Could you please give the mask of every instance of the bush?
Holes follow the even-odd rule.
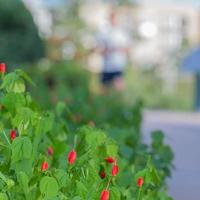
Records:
[[[24,5],[21,0],[0,0],[0,60],[11,64],[15,64],[27,62],[35,62],[40,58],[44,56],[44,44],[38,35],[38,31],[36,26],[31,15]]]
[[[110,194],[110,200],[154,200],[158,199],[167,200],[171,199],[166,193],[165,177],[167,177],[166,168],[170,170],[171,160],[170,148],[163,144],[163,134],[158,132],[154,133],[153,138],[152,146],[143,145],[139,139],[134,141],[134,133],[139,134],[138,124],[135,128],[131,126],[130,121],[124,121],[125,125],[117,128],[117,120],[112,121],[113,117],[108,120],[110,126],[105,130],[92,127],[94,123],[86,127],[81,120],[69,110],[64,103],[58,103],[55,108],[55,112],[46,111],[42,110],[26,91],[24,79],[32,83],[30,79],[24,72],[18,70],[5,76],[1,85],[0,102],[1,106],[0,119],[0,190],[0,197],[2,200],[11,199],[21,200],[26,199],[30,200],[41,199],[64,200],[71,199],[75,200],[96,199],[100,199],[101,192],[105,189],[109,190]],[[73,148],[77,153],[77,158],[72,161],[70,165],[66,156]],[[129,114],[134,114],[130,119],[138,118],[140,104],[136,104]],[[114,163],[109,164],[104,158],[113,157]],[[111,131],[115,133],[113,138],[106,134],[106,130]],[[116,169],[112,172],[115,165],[119,165],[119,174]],[[114,138],[118,136],[118,144]],[[104,171],[105,177],[101,176]],[[69,155],[68,160],[72,160]],[[140,123],[137,119],[135,122]],[[166,154],[170,155],[165,158]]]
[[[68,121],[68,127],[71,131],[75,131],[78,128],[86,124],[105,130],[109,136],[119,143],[119,154],[127,159],[131,165],[135,165],[140,169],[145,167],[148,155],[151,155],[152,161],[160,172],[160,176],[162,177],[162,182],[165,182],[165,178],[171,175],[172,162],[173,158],[173,154],[170,147],[164,144],[164,134],[160,131],[154,131],[152,134],[152,142],[150,146],[143,144],[141,135],[142,135],[141,131],[142,115],[143,104],[141,100],[132,103],[132,105],[127,105],[122,96],[117,93],[111,93],[105,96],[93,94],[89,89],[90,74],[79,65],[73,62],[69,62],[67,63],[63,63],[52,65],[47,72],[31,71],[32,77],[36,80],[40,89],[39,92],[36,86],[31,92],[36,97],[41,105],[54,109],[56,102],[63,101],[57,105],[67,108],[63,114],[63,118]],[[53,84],[49,85],[49,81],[50,79]]]
[[[28,87],[31,93],[43,107],[48,109],[54,107],[56,102],[61,101],[68,103],[76,101],[78,104],[88,98],[89,94],[89,88],[90,74],[85,70],[83,70],[79,63],[72,61],[68,61],[64,63],[45,64],[36,66],[35,65],[31,67],[26,71],[31,75],[32,79],[36,82],[38,87]],[[40,88],[40,90],[37,89]]]

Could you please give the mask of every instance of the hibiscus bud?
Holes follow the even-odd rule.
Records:
[[[48,153],[51,157],[53,155],[54,151],[53,147],[48,147]]]
[[[115,162],[116,160],[112,157],[108,157],[105,159],[107,163],[111,164]]]
[[[5,63],[0,63],[0,74],[4,74],[6,71],[6,67]]]
[[[143,178],[141,177],[139,177],[137,181],[137,184],[139,188],[141,188],[144,182]]]
[[[49,167],[48,162],[44,161],[41,166],[41,171],[45,171],[48,170]]]
[[[102,179],[103,179],[107,176],[106,175],[105,171],[101,171],[100,170],[99,175],[101,178]]]
[[[75,150],[73,150],[69,152],[68,157],[68,161],[70,165],[73,165],[76,159],[76,155],[77,155]]]
[[[109,191],[105,189],[105,190],[102,191],[100,198],[100,200],[109,200]]]
[[[112,168],[112,176],[116,176],[118,174],[119,168],[117,164],[114,164]]]
[[[16,138],[17,134],[16,130],[11,130],[10,134],[10,138],[12,141]]]

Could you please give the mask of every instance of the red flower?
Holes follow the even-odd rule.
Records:
[[[51,157],[53,155],[54,151],[53,147],[48,147],[48,153]]]
[[[137,181],[137,184],[139,188],[142,187],[142,186],[144,182],[143,178],[141,177],[139,177]]]
[[[112,168],[112,176],[116,176],[118,174],[119,168],[117,164],[114,164]]]
[[[112,157],[108,157],[104,160],[106,160],[106,162],[111,164],[115,162],[116,160]]]
[[[6,72],[6,67],[5,63],[0,63],[0,73],[3,74]]]
[[[12,141],[16,138],[17,132],[16,134],[16,130],[12,130],[10,133],[10,138]]]
[[[49,167],[48,162],[44,161],[41,166],[41,171],[45,171],[48,170]]]
[[[109,191],[107,190],[103,190],[100,197],[100,200],[109,200]]]
[[[102,180],[103,179],[107,176],[106,175],[105,171],[100,171],[99,174]]]
[[[75,150],[73,150],[69,152],[68,156],[68,160],[70,165],[73,165],[76,159],[76,155],[77,155]]]

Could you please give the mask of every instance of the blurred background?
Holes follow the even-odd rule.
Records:
[[[180,110],[195,110],[196,87],[196,72],[187,73],[183,70],[181,65],[183,59],[191,49],[198,46],[200,38],[200,17],[198,1],[182,1],[152,0],[151,2],[143,0],[139,1],[129,0],[92,1],[86,0],[77,1],[63,0],[24,0],[22,1],[0,0],[0,60],[10,64],[10,68],[21,65],[29,68],[38,66],[38,70],[44,71],[51,67],[52,63],[70,62],[70,65],[78,63],[85,67],[88,71],[92,73],[93,77],[101,71],[101,66],[102,60],[100,54],[89,51],[95,44],[95,33],[106,28],[107,18],[113,6],[118,17],[120,25],[130,36],[129,64],[125,73],[126,86],[125,90],[127,101],[131,101],[135,98],[141,97],[148,108]],[[92,83],[94,90],[98,81],[93,78]]]
[[[145,109],[143,126],[144,140],[149,141],[149,132],[153,129],[159,129],[164,130],[167,137],[167,141],[172,147],[175,152],[175,165],[176,169],[170,184],[170,192],[175,200],[191,199],[196,200],[200,198],[198,191],[200,184],[196,177],[200,172],[200,158],[198,154],[198,146],[200,126],[200,116],[197,112],[200,108],[199,84],[200,62],[195,60],[199,58],[200,54],[193,61],[198,64],[199,68],[191,65],[184,67],[185,58],[200,46],[200,1],[194,0],[101,0],[0,0],[0,62],[7,63],[9,71],[19,67],[27,71],[38,87],[30,87],[31,92],[44,108],[49,108],[60,99],[66,102],[71,102],[69,93],[73,90],[77,99],[86,95],[85,91],[99,94],[99,74],[102,69],[102,57],[98,52],[90,50],[96,46],[96,32],[106,29],[109,14],[113,8],[118,17],[120,26],[130,37],[130,47],[128,65],[125,70],[125,87],[123,94],[126,104],[131,104],[138,99],[142,99]]]

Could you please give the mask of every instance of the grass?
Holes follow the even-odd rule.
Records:
[[[194,81],[192,76],[188,75],[180,74],[175,84],[171,90],[166,89],[166,86],[158,75],[156,75],[156,71],[150,70],[144,70],[136,68],[129,68],[126,73],[125,78],[126,84],[126,88],[125,93],[127,101],[130,102],[137,98],[141,98],[144,102],[144,104],[147,108],[162,109],[169,109],[174,110],[189,111],[193,110],[194,94]]]

